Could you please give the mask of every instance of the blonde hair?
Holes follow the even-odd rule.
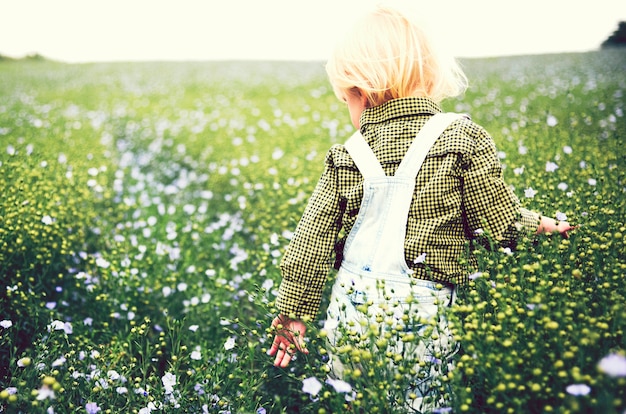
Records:
[[[398,9],[387,6],[377,6],[373,11],[365,15],[347,34],[344,40],[337,45],[326,65],[326,70],[331,84],[338,98],[343,100],[356,88],[366,95],[369,106],[376,106],[393,99],[411,96],[426,96],[438,103],[446,98],[461,95],[467,89],[467,79],[456,60],[439,53],[421,28],[405,14]]]

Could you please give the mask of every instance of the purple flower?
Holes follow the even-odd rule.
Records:
[[[87,413],[90,414],[97,414],[102,409],[94,402],[90,402],[86,404],[85,408]]]

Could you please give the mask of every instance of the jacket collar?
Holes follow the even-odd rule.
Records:
[[[368,124],[381,123],[396,118],[419,115],[433,115],[442,111],[440,106],[431,99],[426,97],[406,97],[389,101],[381,105],[365,109],[361,115],[360,120],[361,130]]]

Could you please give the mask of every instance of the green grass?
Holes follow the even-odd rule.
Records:
[[[280,280],[277,264],[321,170],[326,149],[352,134],[347,109],[333,96],[320,63],[261,62],[68,64],[34,61],[0,62],[0,273],[4,284],[0,292],[0,406],[6,413],[89,412],[95,404],[104,412],[238,412],[343,412],[347,403],[354,412],[391,412],[386,405],[390,394],[403,399],[401,381],[385,369],[390,359],[371,351],[358,337],[340,356],[347,362],[358,362],[362,369],[350,371],[346,379],[354,393],[338,392],[326,379],[325,351],[316,320],[311,322],[308,356],[301,356],[288,370],[275,369],[267,352],[275,293]],[[454,412],[489,413],[591,412],[622,413],[626,410],[626,372],[607,372],[602,358],[611,357],[615,369],[626,362],[625,202],[626,56],[621,50],[588,53],[468,60],[463,62],[472,85],[464,97],[443,103],[447,111],[467,112],[494,136],[505,168],[505,177],[525,206],[554,217],[558,212],[580,226],[569,240],[547,236],[521,240],[515,252],[478,250],[481,274],[459,292],[459,299],[449,316],[462,347],[456,358],[456,368],[446,375],[440,392],[452,391]],[[316,378],[323,387],[314,397],[303,391],[303,379]],[[393,363],[410,374],[411,358],[393,358]]]

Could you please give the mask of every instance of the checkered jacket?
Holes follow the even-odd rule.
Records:
[[[503,244],[513,244],[522,232],[535,231],[539,224],[539,215],[520,206],[519,200],[503,180],[501,166],[493,139],[483,128],[468,119],[461,119],[452,123],[431,148],[418,174],[408,218],[405,242],[405,258],[415,277],[453,285],[467,282],[468,266],[475,266],[475,259],[468,255],[467,243],[479,233],[486,232]],[[363,178],[343,145],[336,144],[330,149],[325,160],[325,167],[281,262],[282,279],[276,305],[283,314],[315,317],[319,310],[324,285],[335,255],[335,263],[340,264],[343,241],[355,222],[363,194]],[[417,133],[431,116],[441,111],[440,107],[430,99],[421,97],[409,97],[390,101],[382,105],[366,109],[360,117],[361,131],[388,176],[393,175]]]

